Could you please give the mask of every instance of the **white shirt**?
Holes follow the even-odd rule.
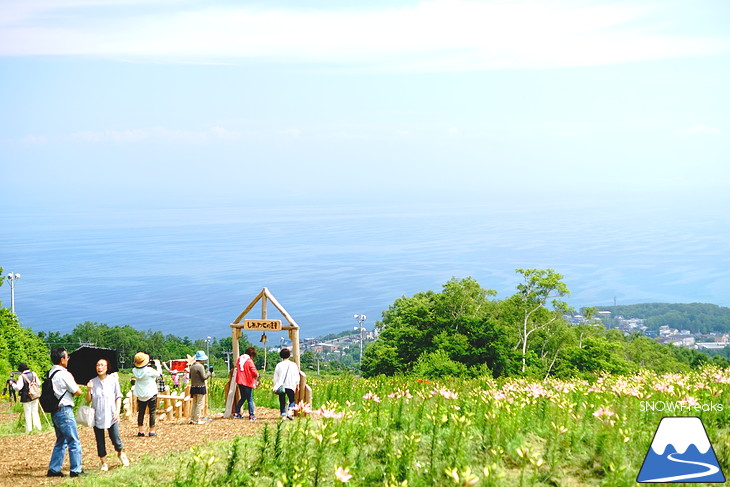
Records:
[[[299,369],[296,363],[288,359],[284,359],[278,364],[275,369],[273,381],[273,391],[277,390],[282,384],[286,389],[297,390],[300,380],[299,373]]]
[[[106,375],[106,379],[102,380],[97,376],[91,380],[92,406],[95,412],[94,418],[96,427],[100,429],[107,429],[111,427],[114,422],[113,416],[117,413],[116,400],[122,397],[120,385],[116,374]]]
[[[136,379],[134,389],[134,393],[140,401],[147,401],[158,394],[156,379],[162,374],[155,369],[149,366],[143,367],[135,367],[133,370],[133,375]]]
[[[73,376],[67,369],[60,365],[54,365],[47,376],[53,375],[52,382],[54,394],[55,394],[57,398],[60,398],[59,407],[74,406],[73,395],[80,390]]]

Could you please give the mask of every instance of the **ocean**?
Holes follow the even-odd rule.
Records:
[[[20,211],[2,215],[0,267],[22,275],[15,285],[15,310],[22,324],[36,331],[68,332],[83,321],[120,325],[196,338],[230,336],[230,324],[265,286],[300,326],[303,338],[355,328],[354,314],[367,314],[366,328],[370,329],[395,299],[422,291],[437,290],[451,278],[473,277],[485,288],[497,290],[499,300],[513,294],[518,283],[517,268],[552,268],[561,273],[572,294],[566,300],[575,307],[649,302],[703,302],[730,306],[730,221],[721,208],[700,212],[687,206],[680,209],[634,208],[627,212],[583,203],[550,208],[505,209],[488,205],[308,206],[172,209],[103,209],[90,206],[82,211],[48,213]],[[10,287],[7,282],[0,288],[2,305],[10,308]],[[247,317],[260,318],[258,306]],[[281,317],[269,306],[269,318]]]

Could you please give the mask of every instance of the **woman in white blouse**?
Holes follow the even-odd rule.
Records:
[[[300,379],[299,369],[296,363],[290,360],[291,353],[288,349],[284,348],[280,351],[280,356],[283,360],[276,366],[273,379],[273,391],[279,395],[280,411],[282,419],[292,419],[292,409],[295,405],[295,393],[298,388]]]
[[[101,461],[101,471],[108,471],[107,455],[104,436],[104,431],[107,431],[121,462],[124,467],[129,466],[129,460],[124,452],[119,430],[119,420],[122,396],[117,374],[107,374],[108,364],[105,359],[100,359],[96,365],[97,377],[88,382],[87,401],[91,401],[95,413],[94,418],[94,430],[98,455]]]

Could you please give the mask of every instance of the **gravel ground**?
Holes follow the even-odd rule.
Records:
[[[227,419],[216,417],[202,425],[191,425],[188,420],[158,422],[156,429],[158,437],[137,437],[136,421],[121,420],[120,429],[125,452],[133,464],[152,450],[168,452],[187,451],[191,446],[209,441],[231,440],[239,435],[252,436],[257,435],[265,422],[276,422],[279,418],[279,410],[256,407],[259,421],[251,422],[246,419]],[[65,479],[46,478],[48,464],[55,440],[55,432],[51,432],[0,438],[0,486],[27,487],[42,485],[56,485]],[[92,428],[79,426],[79,432],[82,444],[84,470],[95,475],[104,475],[99,471],[100,463],[96,453],[96,445]],[[111,444],[107,437],[110,471],[121,467]],[[19,415],[7,413],[7,403],[3,403],[2,421],[15,421]],[[68,475],[68,454],[62,471]]]

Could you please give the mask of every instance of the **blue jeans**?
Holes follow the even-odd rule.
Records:
[[[107,431],[116,452],[121,452],[123,448],[122,442],[120,436],[119,427],[119,423],[115,421]],[[97,448],[97,453],[100,458],[106,457],[107,453],[105,444],[104,429],[100,429],[95,426],[93,428],[95,436]]]
[[[286,388],[284,394],[279,394],[280,411],[283,416],[287,413],[287,410],[293,408],[295,405],[295,390]],[[287,409],[287,398],[289,402]]]
[[[49,465],[49,470],[59,473],[62,469],[67,447],[69,452],[70,471],[77,473],[82,472],[82,450],[72,406],[66,406],[52,413],[52,417],[54,428],[56,435],[56,442],[53,449]]]
[[[248,401],[248,406],[249,416],[253,417],[254,415],[255,409],[253,397],[253,388],[240,384],[238,384],[239,391],[241,398],[236,407],[236,411],[235,412],[240,414],[243,405],[245,401]]]

